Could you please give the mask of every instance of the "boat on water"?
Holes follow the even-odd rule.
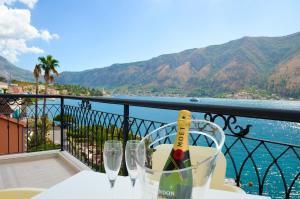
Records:
[[[192,98],[191,97],[190,102],[199,102],[201,100],[198,98]]]

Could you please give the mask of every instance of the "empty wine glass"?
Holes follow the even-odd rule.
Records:
[[[132,198],[134,198],[134,188],[138,173],[137,169],[136,160],[136,150],[138,146],[139,142],[140,141],[134,140],[128,140],[126,144],[125,153],[125,157],[126,165],[128,172],[132,185]]]
[[[122,156],[122,143],[119,141],[113,140],[109,140],[105,142],[104,147],[103,154],[105,171],[110,183],[112,191],[112,199],[113,197],[113,188],[117,177],[121,166]]]

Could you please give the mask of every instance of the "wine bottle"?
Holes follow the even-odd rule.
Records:
[[[188,135],[190,126],[191,118],[191,113],[186,110],[180,110],[178,117],[178,123],[176,139],[171,152],[166,162],[163,170],[166,171],[176,170],[186,168],[191,166],[190,156],[189,152]],[[190,199],[192,194],[192,187],[193,183],[192,172],[191,170],[185,170],[180,172],[164,173],[160,178],[158,194],[158,199]]]

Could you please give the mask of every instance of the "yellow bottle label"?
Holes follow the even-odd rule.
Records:
[[[191,115],[190,111],[186,110],[182,110],[179,112],[178,119],[178,127],[177,131],[176,140],[173,147],[174,150],[180,149],[183,151],[187,151],[189,147],[188,146],[188,136],[191,120]]]

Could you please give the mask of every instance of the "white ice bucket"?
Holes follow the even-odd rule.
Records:
[[[191,125],[189,131],[189,147],[191,163],[191,166],[183,169],[168,171],[163,171],[164,166],[171,151],[173,144],[175,141],[177,129],[177,122],[168,124],[157,129],[144,137],[141,141],[137,149],[137,164],[142,191],[142,199],[158,199],[159,183],[162,175],[168,175],[174,172],[179,172],[181,176],[185,176],[185,174],[192,172],[192,192],[184,199],[199,199],[204,198],[206,190],[209,188],[211,177],[215,167],[217,158],[221,150],[225,140],[225,136],[223,130],[217,124],[204,120],[191,120]],[[173,193],[165,193],[167,199],[180,199]]]

